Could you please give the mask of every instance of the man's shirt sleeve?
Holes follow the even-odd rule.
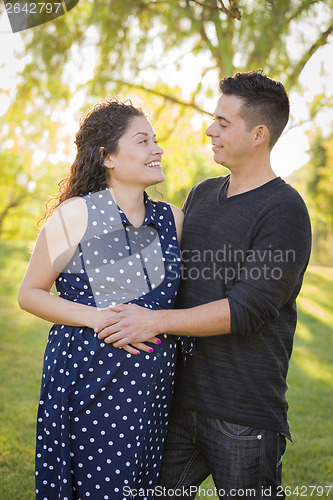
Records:
[[[291,307],[295,307],[295,300],[301,288],[303,276],[309,260],[311,247],[311,230],[309,216],[303,200],[299,199],[288,203],[280,203],[272,204],[269,210],[264,213],[257,224],[251,247],[248,251],[246,259],[242,266],[239,278],[226,294],[229,301],[231,317],[231,333],[246,335],[255,334],[266,322],[275,320],[280,314],[281,310],[287,303]]]

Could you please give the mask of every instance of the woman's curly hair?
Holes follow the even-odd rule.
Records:
[[[44,219],[48,218],[60,204],[66,200],[75,196],[86,194],[90,192],[102,190],[107,187],[106,169],[104,165],[104,161],[107,155],[116,153],[118,149],[118,144],[119,140],[124,134],[130,125],[131,120],[135,117],[145,117],[143,110],[133,106],[130,100],[122,101],[116,98],[113,98],[97,104],[80,119],[80,128],[76,135],[75,142],[77,149],[76,157],[67,176],[59,182],[59,191],[57,195],[51,199],[52,205],[47,207],[46,213]]]

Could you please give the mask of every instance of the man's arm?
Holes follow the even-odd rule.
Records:
[[[112,310],[119,311],[112,323],[107,322],[98,326],[94,331],[99,333],[98,337],[108,343],[113,343],[115,347],[120,347],[126,344],[136,342],[143,342],[156,335],[165,333],[180,336],[212,336],[230,333],[230,311],[228,299],[222,299],[188,309],[170,310],[153,310],[134,305],[120,305],[112,307]]]
[[[100,338],[105,338],[110,343],[117,342],[116,346],[121,346],[123,342],[143,341],[148,337],[162,333],[184,336],[211,336],[229,333],[244,335],[254,335],[266,322],[275,320],[279,316],[281,308],[289,301],[295,300],[300,288],[303,275],[309,259],[311,244],[311,231],[309,218],[304,203],[294,196],[290,199],[277,201],[264,213],[258,225],[249,256],[243,264],[240,275],[227,293],[227,297],[210,303],[183,310],[152,311],[135,306],[118,306],[112,310],[122,311],[111,323],[98,325],[95,331],[99,332]]]
[[[211,303],[198,306],[190,309],[168,310],[153,310],[133,305],[126,305],[122,304],[115,306],[111,306],[110,309],[119,313],[112,321],[103,321],[94,331],[99,333],[99,338],[104,340],[108,343],[114,343],[114,347],[120,347],[126,343],[125,338],[141,339],[150,337],[149,332],[156,332],[154,336],[165,333],[178,336],[208,336],[225,334],[230,332],[230,309],[228,299],[222,299]],[[191,190],[183,206],[182,211],[186,214],[187,209],[196,187],[195,185]],[[174,210],[176,208],[171,205],[175,218],[177,228],[178,238],[179,239],[179,229],[177,225],[177,214]],[[183,222],[183,217],[181,217],[181,225]]]

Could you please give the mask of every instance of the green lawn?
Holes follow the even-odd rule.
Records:
[[[333,350],[331,341],[333,334],[333,268],[310,267],[298,302],[299,320],[289,375],[288,401],[290,405],[289,416],[294,443],[289,443],[284,458],[283,483],[294,491],[288,498],[293,499],[304,497],[333,499],[333,489],[328,495],[325,486],[333,485]],[[32,500],[34,496],[34,455],[35,423],[43,356],[49,325],[19,310],[16,301],[17,288],[25,269],[29,254],[25,244],[2,242],[0,248],[0,421],[0,500]],[[202,486],[201,498],[218,499],[211,491],[213,484],[210,478]],[[311,494],[311,485],[324,487],[322,496],[319,487]]]

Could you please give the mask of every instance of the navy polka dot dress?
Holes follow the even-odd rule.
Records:
[[[130,499],[130,489],[140,490],[142,499],[152,499],[159,472],[172,395],[176,350],[176,337],[161,335],[162,344],[153,346],[155,352],[133,355],[100,341],[92,329],[54,324],[50,331],[44,359],[41,393],[37,425],[36,470],[36,496],[38,500],[72,499],[113,500]],[[133,303],[152,309],[169,308],[173,306],[179,283],[181,261],[173,215],[169,206],[162,202],[153,203],[145,194],[146,215],[143,226],[134,228],[112,198],[110,191],[106,190],[84,196],[88,212],[88,227],[71,261],[59,276],[56,283],[59,295],[68,300],[98,307],[106,307],[110,304]]]

